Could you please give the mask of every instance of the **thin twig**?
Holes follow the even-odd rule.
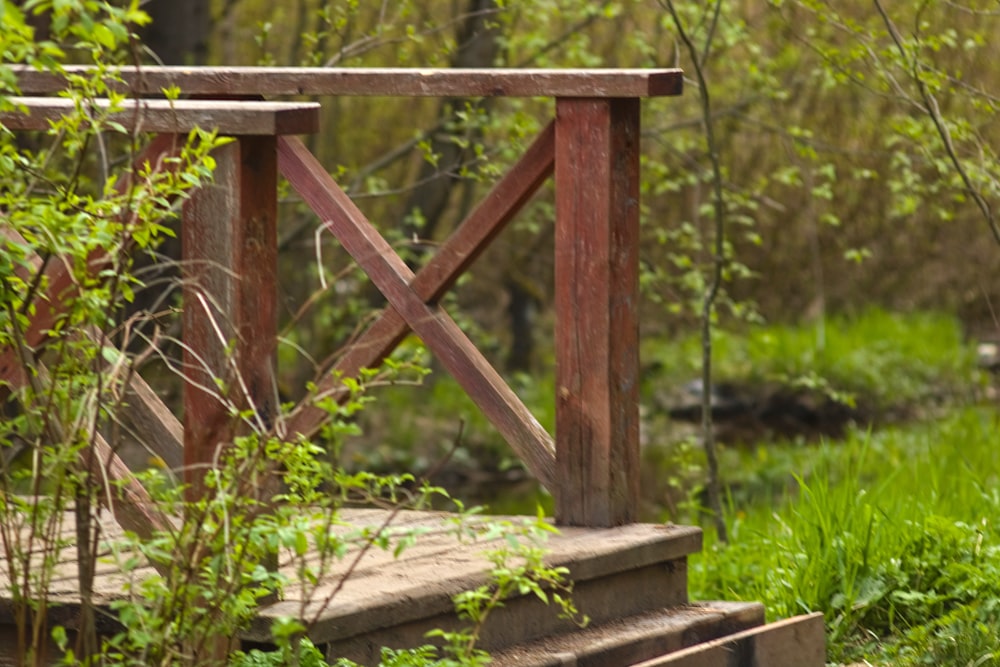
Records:
[[[716,299],[721,289],[725,264],[725,249],[726,215],[723,188],[723,178],[712,118],[711,100],[703,69],[703,62],[694,43],[685,30],[672,0],[660,0],[660,4],[668,10],[677,29],[679,36],[689,53],[697,77],[705,129],[706,143],[712,170],[712,179],[715,225],[715,237],[712,272],[709,285],[702,302],[701,327],[702,357],[702,438],[708,466],[708,505],[713,517],[718,539],[722,543],[728,543],[727,529],[722,511],[719,467],[712,415],[712,317]],[[704,59],[709,55],[707,39]],[[716,0],[717,13],[722,0]]]

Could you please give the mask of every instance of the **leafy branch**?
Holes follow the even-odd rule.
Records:
[[[931,120],[953,167],[960,177],[968,194],[972,197],[989,227],[996,242],[1000,245],[1000,227],[991,206],[973,182],[971,177],[959,156],[946,121],[941,111],[937,100],[928,87],[924,74],[926,66],[916,54],[910,54],[903,37],[880,0],[872,0],[907,68],[911,77],[916,85],[922,101],[921,109]]]

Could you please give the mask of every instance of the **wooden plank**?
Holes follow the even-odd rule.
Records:
[[[138,373],[132,373],[125,388],[125,397],[119,416],[140,442],[149,448],[152,453],[161,459],[164,466],[171,471],[179,472],[183,464],[183,428],[180,422],[155,392]]]
[[[110,511],[121,528],[134,532],[143,539],[150,539],[155,532],[170,529],[170,522],[146,490],[100,433],[94,433],[87,445],[76,454],[77,462],[89,475],[99,503]],[[49,425],[53,438],[62,443],[69,442],[67,435],[62,431],[62,424],[54,423]],[[37,362],[33,370],[48,384],[48,370],[41,362]]]
[[[472,517],[463,520],[460,532],[455,515],[442,512],[341,509],[328,530],[343,540],[347,550],[342,558],[325,558],[320,569],[320,554],[310,553],[306,561],[320,579],[313,585],[299,577],[301,561],[288,550],[282,554],[280,571],[298,585],[288,586],[281,601],[262,608],[256,620],[241,636],[247,640],[271,641],[270,625],[283,615],[310,621],[310,637],[321,642],[336,640],[384,628],[453,614],[453,595],[484,584],[489,565],[485,552],[507,545],[508,535],[485,530],[492,521],[508,521],[515,525],[534,521],[528,517]],[[544,543],[547,564],[567,567],[586,612],[599,619],[682,603],[686,598],[684,559],[700,547],[699,528],[653,524],[633,524],[606,530],[568,528],[548,536]],[[94,603],[102,607],[121,597],[128,582],[140,582],[152,573],[147,566],[125,573],[108,553],[96,563],[98,577],[94,587]],[[47,591],[49,602],[71,606],[79,600],[75,548],[71,545],[60,551],[55,574]],[[413,530],[417,541],[397,555],[390,549],[364,546],[387,524],[399,536]],[[10,599],[10,583],[0,568],[0,624],[6,620],[3,599]],[[121,530],[102,515],[104,543],[113,543],[121,537]],[[73,516],[67,512],[61,537],[73,537]],[[317,512],[316,523],[326,525],[331,519]],[[541,612],[552,620],[556,613],[549,607]],[[38,543],[39,558],[49,544]],[[642,582],[659,584],[639,588]]]
[[[550,123],[527,150],[522,158],[494,187],[451,236],[441,246],[436,254],[418,271],[410,287],[420,299],[427,303],[439,300],[527,202],[552,172],[554,163],[554,125]],[[392,352],[409,332],[406,322],[390,304],[375,321],[338,361],[332,372],[318,383],[319,394],[343,393],[341,377],[357,377],[363,368],[376,368]],[[328,416],[326,412],[307,404],[302,406],[289,421],[289,432],[311,436]]]
[[[681,95],[684,73],[678,69],[511,69],[355,68],[243,67],[144,67],[138,68],[121,68],[122,90],[142,94],[158,94],[165,88],[176,85],[186,94],[214,96],[231,95],[319,95],[469,97],[486,96],[536,97],[648,97]],[[61,77],[24,66],[14,66],[21,91],[28,93],[53,93],[66,87]],[[67,73],[77,74],[91,71],[85,66],[66,66]]]
[[[639,100],[558,99],[557,103],[555,180],[556,184],[555,280],[556,284],[556,429],[557,469],[556,518],[560,524],[602,526],[626,523],[637,519],[639,492],[638,388]]]
[[[274,374],[274,348],[276,339],[277,195],[276,139],[272,136],[243,137],[214,151],[217,166],[212,184],[197,190],[185,204],[182,232],[184,279],[182,326],[184,346],[184,465],[190,500],[201,497],[204,470],[215,461],[220,448],[241,432],[235,412],[250,409],[254,414],[250,421],[259,432],[269,432],[277,408]]]
[[[336,184],[324,168],[297,138],[284,138],[279,144],[281,172],[365,272],[407,324],[424,342],[499,431],[538,480],[551,489],[554,481],[554,458],[551,438],[454,321],[439,306],[426,303],[409,287],[415,276],[350,199]]]
[[[491,653],[491,667],[554,667],[570,665],[578,667],[629,666],[687,648],[693,644],[719,638],[764,624],[764,606],[755,602],[728,602],[714,601],[692,603],[657,609],[625,617],[618,617],[606,623],[591,623],[585,628],[519,645],[507,650]]]
[[[632,667],[824,667],[826,658],[823,613],[814,613],[780,621],[741,632],[634,665]]]
[[[319,104],[310,102],[284,102],[185,100],[172,101],[131,99],[122,102],[122,109],[109,114],[108,120],[119,123],[128,131],[175,133],[186,133],[195,128],[215,130],[224,135],[276,135],[313,133],[318,131]],[[8,97],[10,104],[22,107],[22,111],[0,111],[0,123],[11,130],[47,130],[50,124],[74,110],[74,100],[46,97]],[[102,114],[109,106],[108,100],[98,99],[93,101]]]
[[[90,448],[79,455],[88,468],[94,484],[106,483],[109,493],[98,493],[100,504],[110,509],[118,525],[124,529],[133,532],[145,541],[151,539],[155,532],[169,530],[171,525],[166,516],[152,499],[147,491],[133,476],[130,470],[107,443],[100,434],[96,434]]]
[[[481,585],[485,571],[484,552],[496,546],[496,541],[479,541],[457,544],[453,534],[443,533],[419,538],[412,554],[404,550],[402,561],[386,551],[373,549],[364,554],[345,582],[340,579],[354,560],[350,557],[336,564],[315,592],[288,590],[283,600],[262,610],[259,619],[245,636],[251,639],[267,640],[270,624],[276,619],[289,616],[312,620],[310,636],[323,641],[342,639],[360,633],[452,613],[454,595]],[[675,563],[700,547],[700,532],[695,528],[644,524],[631,524],[607,530],[567,528],[552,536],[545,543],[547,564],[568,567],[570,578],[579,585],[585,581],[599,582],[618,573],[637,573],[648,567],[659,569],[666,576],[676,574],[683,590],[685,569]],[[648,595],[668,594],[667,590],[649,590]],[[428,515],[429,526],[443,517]],[[601,614],[601,608],[592,608],[587,613]],[[608,590],[607,595],[615,596],[615,590]]]

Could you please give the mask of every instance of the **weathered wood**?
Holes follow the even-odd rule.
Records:
[[[182,251],[185,272],[182,323],[184,346],[184,460],[190,500],[201,496],[204,470],[215,462],[220,449],[239,433],[237,411],[252,410],[251,424],[260,431],[269,431],[277,408],[274,374],[276,330],[276,245],[277,187],[276,138],[259,136],[241,138],[214,151],[217,166],[213,183],[200,189],[185,203],[182,230]]]
[[[516,646],[506,651],[492,652],[490,665],[494,667],[580,667],[631,666],[705,642],[763,625],[766,612],[760,603],[711,601],[668,607],[625,617],[618,617],[608,623],[591,623],[585,628]]]
[[[183,464],[183,428],[180,422],[155,392],[138,373],[133,373],[129,378],[125,390],[124,400],[119,417],[132,432],[134,437],[138,440],[160,459],[166,468],[175,472],[180,471]]]
[[[637,664],[632,667],[824,667],[826,660],[823,613],[795,617],[744,631]]]
[[[217,131],[225,135],[275,135],[315,133],[318,129],[318,103],[282,102],[186,100],[169,101],[165,100],[130,99],[123,101],[121,109],[108,114],[108,120],[121,124],[128,131],[185,134],[194,128]],[[8,97],[8,101],[22,110],[0,111],[0,124],[12,130],[44,130],[74,109],[74,101],[69,99],[46,97]],[[95,115],[104,114],[110,106],[108,100],[96,99]]]
[[[496,543],[484,540],[457,544],[454,533],[443,524],[448,515],[442,513],[408,512],[408,528],[434,531],[422,534],[414,546],[395,557],[391,552],[369,549],[341,587],[340,577],[351,560],[331,564],[331,571],[313,595],[288,590],[285,599],[262,610],[258,619],[245,634],[248,639],[267,640],[271,622],[289,616],[312,620],[310,635],[317,642],[334,642],[359,634],[453,613],[455,595],[480,585],[484,579],[483,554]],[[601,582],[619,573],[634,573],[644,580],[646,567],[659,569],[664,578],[673,574],[674,584],[681,583],[680,589],[663,581],[645,591],[629,590],[630,595],[617,594],[614,586],[603,586],[607,600],[582,607],[583,612],[607,621],[609,606],[633,604],[637,607],[658,608],[687,602],[685,557],[701,548],[701,534],[697,528],[643,524],[633,524],[608,530],[562,529],[546,541],[546,563],[569,569],[568,577],[576,583],[575,594],[585,580]],[[371,525],[372,519],[384,513],[377,510],[350,511],[354,525]],[[520,631],[526,639],[533,630],[529,627]],[[543,612],[550,617],[555,615],[550,608]],[[515,523],[526,519],[511,517]]]
[[[554,456],[551,438],[475,346],[440,306],[426,303],[412,289],[413,273],[300,141],[294,137],[279,141],[281,172],[330,230],[409,326],[424,342],[499,431],[539,481],[551,489],[554,482]]]
[[[554,162],[554,125],[550,123],[527,150],[519,162],[501,179],[457,229],[440,247],[437,253],[417,273],[410,286],[414,293],[426,303],[436,302],[451,288],[466,269],[474,262],[552,173]],[[370,327],[354,342],[336,364],[332,372],[319,382],[317,389],[320,394],[342,391],[341,377],[356,377],[363,368],[375,368],[397,347],[410,330],[405,321],[390,304]],[[302,406],[288,422],[289,432],[311,436],[327,417],[326,412],[308,404]]]
[[[98,494],[100,503],[110,510],[119,526],[134,533],[144,540],[152,539],[154,533],[171,529],[170,522],[150,496],[147,490],[134,477],[131,472],[100,434],[95,434],[91,447],[81,452],[80,456],[95,483],[103,483],[102,492]]]
[[[470,97],[475,96],[633,98],[681,95],[684,75],[680,69],[549,69],[317,68],[279,67],[143,67],[120,69],[124,85],[118,85],[120,90],[142,94],[159,94],[165,88],[176,85],[186,94],[213,96],[236,95],[312,95]],[[20,90],[33,94],[53,93],[66,87],[62,77],[23,66],[15,66]],[[88,72],[86,66],[66,66],[67,73]]]
[[[337,559],[311,551],[298,557],[289,550],[280,553],[279,570],[298,586],[288,586],[281,601],[264,607],[241,636],[250,641],[271,642],[271,627],[277,618],[288,617],[304,620],[312,641],[339,646],[397,628],[402,636],[421,624],[455,626],[453,596],[486,583],[489,564],[485,552],[508,545],[509,532],[485,530],[492,521],[506,521],[516,526],[534,519],[522,517],[466,517],[459,532],[455,515],[441,512],[341,509],[332,523],[321,513],[314,519],[344,543],[347,552]],[[686,558],[701,547],[701,530],[691,527],[648,524],[635,524],[607,530],[567,528],[547,536],[545,562],[556,567],[566,567],[574,584],[574,599],[596,622],[686,603]],[[521,642],[555,627],[557,612],[530,596],[513,596],[489,623],[482,636],[491,649]],[[127,587],[153,574],[147,566],[126,573],[114,560],[131,558],[134,553],[112,553],[98,560],[93,602],[101,608],[120,598]],[[80,600],[72,540],[56,561],[56,570],[47,591],[50,606],[63,605],[67,612]],[[417,540],[399,553],[367,544],[388,524],[390,544],[411,533]],[[10,597],[10,583],[0,568],[0,625],[11,622],[4,600]],[[103,542],[114,545],[121,537],[121,530],[102,515]],[[302,564],[318,575],[314,585],[300,578]],[[72,534],[72,514],[67,514],[62,536]],[[38,543],[38,558],[53,543]],[[410,635],[419,645],[427,642],[422,633]],[[67,629],[73,629],[72,613],[65,613]]]
[[[93,433],[88,445],[79,450],[76,456],[81,469],[86,470],[95,489],[98,502],[112,513],[113,517],[122,529],[134,532],[143,539],[150,539],[156,531],[169,530],[170,523],[159,507],[100,433]],[[61,442],[68,442],[60,424],[50,424],[51,434]],[[36,362],[34,372],[48,384],[48,369],[40,362]]]
[[[556,421],[557,471],[556,516],[559,524],[605,526],[630,522],[637,519],[639,491],[638,388],[639,100],[558,99],[556,109],[556,259]]]

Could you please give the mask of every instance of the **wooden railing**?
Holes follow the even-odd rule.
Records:
[[[639,140],[641,98],[681,94],[682,74],[677,70],[468,70],[242,68],[148,68],[125,71],[123,87],[136,95],[155,94],[172,85],[185,94],[212,97],[304,95],[453,96],[554,96],[556,117],[424,266],[414,274],[295,135],[317,130],[316,106],[309,103],[237,101],[141,101],[141,113],[125,111],[118,118],[126,127],[161,133],[183,133],[197,124],[237,138],[217,152],[215,183],[195,194],[184,208],[182,232],[186,271],[183,322],[187,375],[184,401],[183,464],[196,493],[200,471],[234,435],[231,411],[205,392],[212,376],[241,381],[233,398],[269,422],[275,416],[274,361],[276,314],[276,181],[280,172],[387,298],[388,307],[343,356],[320,390],[338,391],[336,379],[379,364],[413,330],[486,415],[533,474],[554,494],[558,523],[607,527],[636,520],[639,493],[638,348]],[[556,194],[556,438],[551,438],[439,303],[442,297],[539,188],[553,174]],[[25,97],[29,115],[2,113],[0,121],[12,129],[40,129],[63,102],[49,97]],[[281,427],[284,436],[314,434],[326,413],[304,405]],[[64,87],[58,76],[20,69],[19,84],[26,95],[46,95]],[[138,389],[136,402],[154,417],[164,411],[152,394]],[[150,144],[153,155],[171,150],[175,142],[167,138]],[[14,364],[0,356],[0,378],[12,379]],[[236,350],[225,349],[229,337],[236,341]],[[41,338],[45,324],[34,328]]]

